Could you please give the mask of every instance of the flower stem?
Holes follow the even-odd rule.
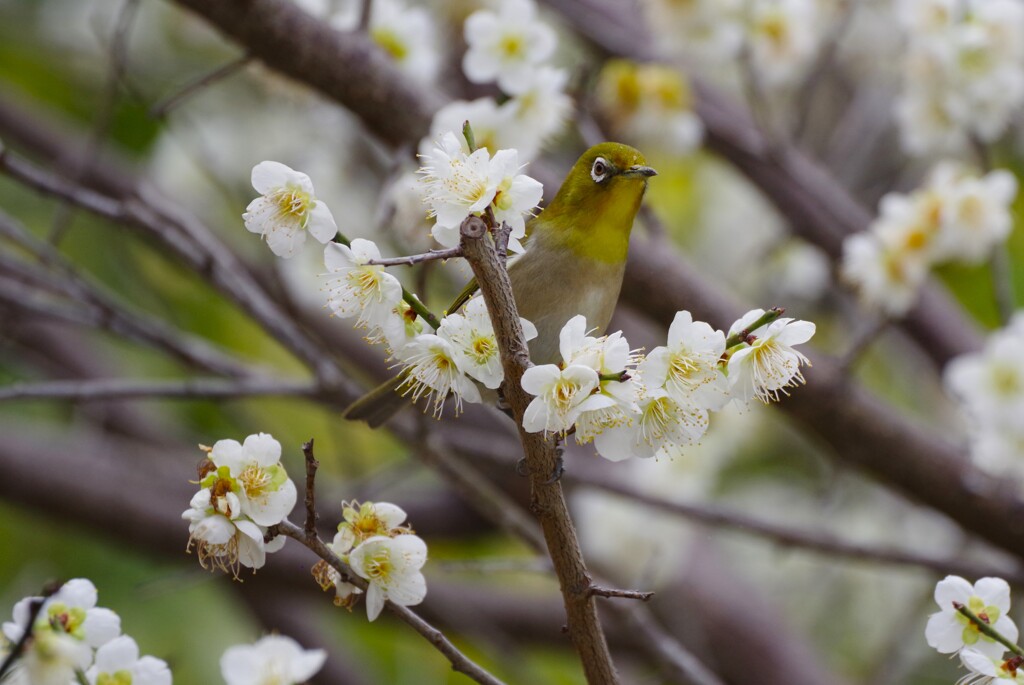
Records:
[[[978,628],[980,632],[1005,646],[1009,650],[1015,654],[1024,657],[1024,649],[1008,639],[995,629],[985,620],[976,615],[970,608],[963,604],[954,601],[953,605],[956,610],[967,618]]]
[[[772,307],[756,320],[747,327],[730,336],[726,339],[725,346],[728,349],[744,342],[751,332],[777,319],[786,311],[780,307]]]
[[[402,290],[403,300],[425,321],[436,330],[440,327],[440,319],[435,315],[421,302],[417,296],[409,291],[403,285]],[[349,239],[339,232],[335,236],[334,241],[346,246],[350,247],[351,243]]]
[[[477,147],[474,133],[470,123],[467,119],[463,124],[462,131],[463,135],[467,143],[469,149],[469,153],[471,154],[476,151]]]

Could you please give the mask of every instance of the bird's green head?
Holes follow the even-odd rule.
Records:
[[[575,163],[555,197],[538,218],[549,238],[569,247],[576,253],[605,262],[625,261],[630,232],[649,178],[656,175],[656,171],[647,165],[644,157],[638,150],[620,143],[606,142],[591,147]]]

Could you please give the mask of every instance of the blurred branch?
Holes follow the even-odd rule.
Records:
[[[218,290],[237,304],[314,371],[322,384],[333,387],[341,387],[347,383],[342,372],[328,350],[322,349],[280,309],[248,271],[227,248],[220,243],[207,228],[169,203],[150,192],[147,197],[136,195],[120,200],[69,184],[0,148],[0,172],[41,193],[64,199],[99,216],[137,229],[161,243]],[[352,394],[356,391],[350,385],[349,389]]]
[[[82,306],[66,312],[78,323],[104,329],[163,350],[179,360],[205,370],[229,376],[241,376],[250,372],[246,365],[204,339],[177,330],[158,319],[133,311],[84,277],[49,244],[36,238],[10,216],[0,210],[0,234],[23,248],[56,273],[51,275],[41,271],[35,274],[51,288],[62,292],[76,300]]]
[[[822,47],[810,71],[800,85],[795,97],[795,106],[794,110],[796,119],[791,139],[798,141],[802,139],[808,124],[818,86],[835,66],[837,56],[842,40],[851,25],[856,9],[862,0],[841,0],[838,9],[839,15],[820,42]]]
[[[149,111],[149,117],[157,119],[165,117],[170,111],[201,90],[229,77],[242,69],[253,61],[252,56],[244,54],[197,78],[183,86],[179,90],[153,105]]]
[[[762,538],[782,547],[799,549],[838,558],[846,558],[870,563],[917,567],[934,571],[940,574],[952,573],[966,577],[1000,576],[1019,587],[1024,587],[1024,567],[1002,568],[957,557],[942,558],[920,553],[868,544],[845,541],[825,531],[799,530],[708,503],[684,503],[652,495],[608,477],[574,471],[566,476],[569,481],[615,494],[666,513],[706,525],[723,528]]]
[[[18,383],[0,387],[0,403],[15,400],[37,399],[48,400],[95,401],[132,398],[157,399],[226,399],[256,396],[283,396],[316,397],[320,391],[316,384],[305,381],[263,378],[245,378],[228,380],[215,378],[197,378],[164,381],[129,378],[125,379],[104,379]]]

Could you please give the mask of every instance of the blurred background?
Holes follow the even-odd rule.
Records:
[[[189,531],[183,521],[203,444],[268,431],[284,445],[286,467],[301,484],[303,442],[315,437],[322,536],[331,534],[343,500],[385,500],[402,506],[430,551],[424,613],[475,659],[509,682],[584,683],[562,626],[564,615],[550,563],[480,513],[424,447],[437,435],[449,456],[527,504],[527,483],[512,470],[519,449],[510,422],[484,407],[437,422],[407,410],[391,431],[340,420],[346,396],[386,376],[386,355],[324,309],[322,246],[310,240],[292,260],[277,259],[242,223],[253,164],[274,159],[308,174],[346,236],[372,238],[389,257],[431,248],[430,225],[410,183],[418,145],[469,116],[484,144],[517,148],[550,194],[588,143],[615,138],[639,146],[658,170],[634,233],[639,241],[669,241],[684,257],[690,275],[747,308],[778,306],[819,326],[812,346],[835,359],[848,381],[910,433],[882,436],[892,450],[851,462],[830,427],[803,409],[754,406],[716,413],[707,436],[682,459],[608,463],[586,446],[567,449],[565,485],[590,567],[619,586],[658,592],[649,607],[665,629],[729,683],[924,685],[954,682],[963,672],[927,647],[923,634],[936,579],[977,569],[1021,583],[1020,545],[980,530],[1021,503],[1013,457],[971,465],[975,425],[943,383],[942,365],[1002,325],[999,288],[1008,283],[1010,308],[1022,297],[1024,262],[1017,200],[1000,263],[939,263],[911,320],[933,322],[927,335],[902,328],[838,277],[844,233],[871,230],[883,195],[919,189],[936,162],[951,159],[980,174],[993,167],[1019,172],[1019,55],[1003,55],[1002,104],[948,106],[945,130],[922,113],[936,108],[928,17],[957,3],[880,0],[555,0],[539,3],[537,19],[557,35],[557,47],[531,91],[511,95],[463,76],[463,21],[485,4],[473,0],[375,1],[360,27],[360,2],[281,2],[335,30],[365,32],[439,112],[430,126],[401,142],[311,86],[289,78],[179,3],[153,0],[0,0],[0,140],[12,157],[58,181],[64,195],[8,169],[0,177],[0,394],[0,611],[53,578],[89,577],[145,653],[167,659],[179,683],[209,682],[222,649],[274,629],[331,652],[330,666],[314,683],[465,683],[431,647],[387,615],[370,625],[361,612],[336,608],[308,576],[314,557],[293,543],[241,583],[203,571],[185,549]],[[635,625],[608,615],[609,640],[626,683],[685,682],[651,658]],[[918,487],[903,446],[923,433],[944,445],[942,467],[962,479],[948,485],[966,504]],[[315,384],[284,396],[242,390],[206,393],[182,379],[240,380],[252,373],[319,382],[327,366],[345,379],[336,393]],[[464,264],[436,264],[392,271],[438,311],[469,275]],[[610,330],[623,329],[635,348],[662,345],[669,317],[652,315],[627,293]],[[1006,24],[995,41],[1024,36],[1024,26]],[[985,115],[994,123],[974,131],[959,122]],[[91,196],[111,203],[86,211]],[[996,501],[995,513],[969,504]]]

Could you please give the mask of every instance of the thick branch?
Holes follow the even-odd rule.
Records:
[[[550,478],[557,468],[558,457],[554,438],[540,433],[527,433],[521,425],[530,398],[520,385],[523,374],[530,365],[529,355],[507,272],[502,266],[486,226],[480,218],[470,216],[462,226],[462,251],[473,271],[488,309],[499,347],[504,373],[503,394],[512,409],[523,446],[531,487],[531,509],[540,521],[565,603],[569,636],[580,657],[589,684],[619,683],[597,613],[594,599],[589,590],[594,583],[586,567],[560,484]]]

